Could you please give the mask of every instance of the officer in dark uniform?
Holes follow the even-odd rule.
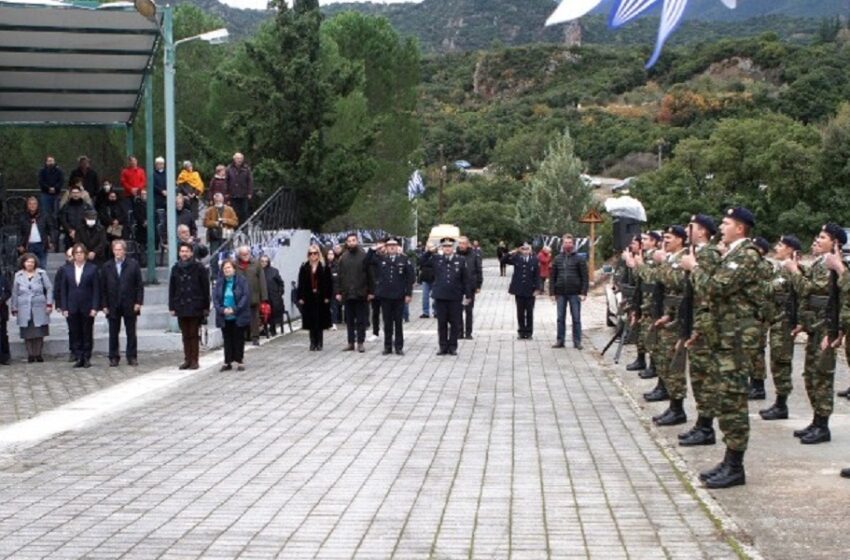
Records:
[[[532,254],[530,243],[524,243],[520,248],[510,252],[502,258],[502,263],[512,265],[514,269],[508,293],[515,296],[517,312],[518,328],[518,340],[532,339],[533,333],[533,316],[536,294],[541,290],[539,271],[539,263],[537,257]]]
[[[467,269],[465,259],[454,254],[454,238],[444,238],[440,241],[442,254],[436,255],[436,247],[431,248],[423,257],[423,264],[432,263],[435,277],[432,289],[432,296],[435,301],[435,309],[438,321],[439,350],[437,355],[457,355],[457,343],[462,327],[462,303],[469,300],[473,289]]]
[[[372,267],[375,272],[376,284],[375,296],[381,303],[381,309],[384,326],[384,355],[392,354],[394,348],[396,354],[403,355],[404,340],[403,335],[403,307],[411,301],[412,291],[415,275],[414,269],[407,256],[401,253],[399,240],[395,238],[389,238],[386,242],[369,251],[367,258],[367,266]],[[379,251],[382,245],[386,251]]]

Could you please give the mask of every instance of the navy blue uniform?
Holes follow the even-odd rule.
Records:
[[[394,349],[398,352],[402,351],[404,346],[403,329],[403,311],[406,297],[412,296],[412,289],[415,278],[414,269],[408,258],[404,255],[381,255],[370,249],[367,259],[374,272],[375,284],[375,297],[380,303],[382,316],[384,324],[384,349],[388,352]]]
[[[435,306],[438,322],[438,332],[440,353],[456,353],[458,340],[462,326],[462,300],[471,296],[473,289],[466,263],[466,259],[457,255],[448,256],[428,253],[422,261],[433,264],[435,278],[432,287],[431,295],[435,301]]]
[[[502,259],[503,264],[511,264],[514,268],[509,290],[509,293],[515,296],[517,310],[518,334],[520,339],[530,339],[533,334],[533,317],[535,301],[535,292],[540,289],[539,265],[537,257],[530,254],[526,256],[518,253],[505,255]]]

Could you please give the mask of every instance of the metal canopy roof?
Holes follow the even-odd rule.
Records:
[[[0,125],[19,124],[76,125],[121,125],[132,122],[138,108],[144,83],[159,36],[159,24],[140,15],[129,1],[99,5],[50,0],[0,0]]]

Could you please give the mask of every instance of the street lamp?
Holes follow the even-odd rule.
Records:
[[[195,40],[200,40],[212,44],[220,44],[226,42],[229,36],[227,29],[222,28],[179,40],[175,42],[173,38],[173,7],[168,3],[162,9],[162,24],[160,31],[163,39],[164,61],[164,90],[166,146],[165,165],[167,196],[166,222],[167,226],[168,264],[170,269],[177,260],[176,207],[175,103],[174,94],[175,52],[178,45]],[[152,0],[134,0],[135,9],[146,18],[154,20],[159,6]],[[153,197],[149,197],[149,204],[153,203]]]

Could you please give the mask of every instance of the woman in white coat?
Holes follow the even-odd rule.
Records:
[[[20,258],[21,269],[15,274],[10,301],[10,309],[20,328],[20,336],[24,340],[27,349],[29,362],[43,362],[42,351],[44,337],[49,336],[49,326],[50,314],[53,309],[53,286],[46,272],[39,267],[38,259],[35,255],[28,253]]]

